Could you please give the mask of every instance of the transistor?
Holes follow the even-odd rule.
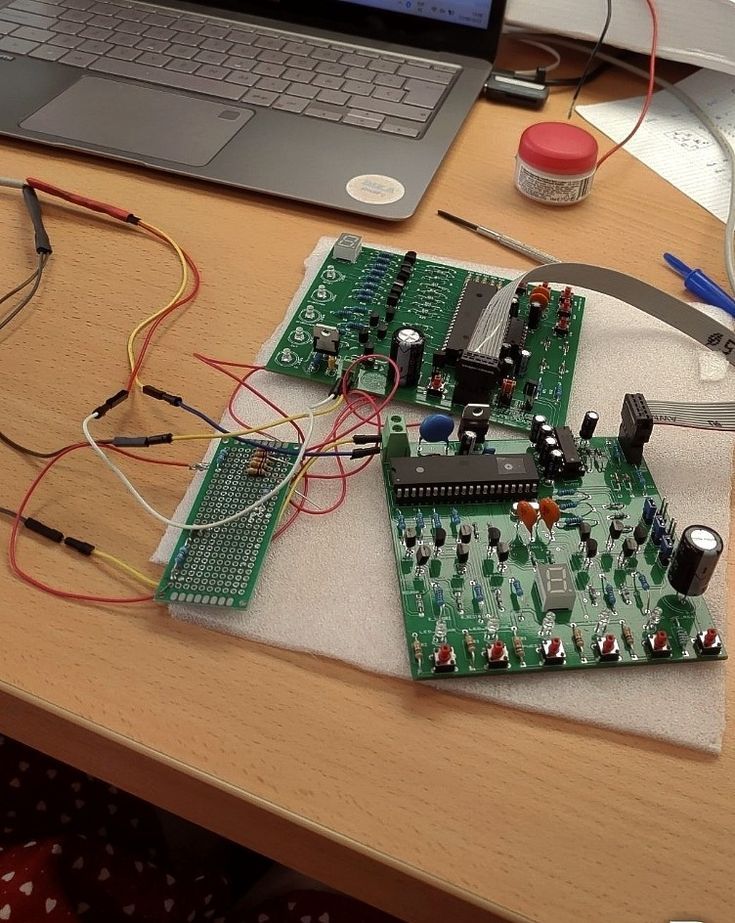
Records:
[[[469,544],[472,538],[472,527],[467,523],[465,523],[460,526],[458,534],[459,539],[462,544]]]
[[[623,531],[623,527],[620,521],[616,520],[611,520],[609,528],[609,536],[607,544],[607,550],[609,550],[613,547],[613,543],[621,537]]]
[[[416,550],[416,559],[417,567],[421,568],[427,564],[431,557],[431,550],[429,546],[425,544],[420,544]]]
[[[580,541],[580,545],[585,545],[590,537],[592,529],[592,527],[590,523],[583,520],[578,523],[578,529]]]
[[[648,531],[647,527],[643,524],[639,523],[634,529],[633,533],[633,537],[636,543],[639,547],[645,543],[647,539],[648,535]]]
[[[501,537],[501,531],[496,527],[489,524],[487,528],[488,542],[488,548],[489,550],[497,547]]]
[[[415,547],[417,540],[417,533],[415,528],[411,526],[407,526],[404,533],[404,542],[407,548],[411,548]]]
[[[469,549],[467,545],[460,542],[456,547],[456,557],[458,565],[465,565],[469,558]]]
[[[598,544],[596,539],[591,537],[587,539],[585,547],[586,565],[589,569],[593,560],[597,555],[598,549]]]
[[[506,542],[500,541],[497,545],[497,554],[499,562],[504,563],[508,560],[510,552],[509,546]]]
[[[439,526],[435,526],[433,529],[433,535],[434,545],[437,550],[441,548],[445,543],[447,535],[446,531],[443,527]]]

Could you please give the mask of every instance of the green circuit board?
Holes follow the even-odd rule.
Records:
[[[387,301],[405,256],[393,252],[363,247],[355,262],[335,259],[332,252],[310,280],[305,294],[266,364],[269,370],[331,386],[341,373],[367,349],[376,354],[389,355],[393,333],[406,325],[421,330],[426,340],[417,383],[399,387],[396,399],[450,412],[473,400],[491,404],[491,421],[526,431],[532,415],[540,412],[553,424],[565,423],[583,315],[584,299],[573,295],[567,301],[570,314],[561,334],[556,329],[561,292],[549,290],[550,300],[535,330],[528,327],[530,293],[538,286],[531,285],[519,295],[517,310],[523,329],[521,345],[530,355],[512,377],[512,393],[500,396],[500,387],[469,399],[460,396],[454,401],[459,366],[452,356],[452,339],[460,349],[476,325],[481,304],[463,293],[481,294],[485,285],[503,286],[508,280],[471,272],[442,263],[416,258],[393,317],[388,322]],[[352,385],[377,395],[386,395],[393,377],[388,364],[376,362],[372,368],[359,368]],[[340,331],[337,355],[329,356],[314,350],[314,333],[321,325]],[[526,400],[524,389],[528,382],[535,382],[538,387],[532,402]],[[440,353],[450,341],[449,360],[438,366],[435,354]]]
[[[248,605],[267,554],[287,485],[245,517],[214,529],[202,531],[182,531],[154,597],[160,602],[242,608]],[[190,524],[214,522],[239,512],[259,500],[285,477],[293,463],[293,455],[266,453],[255,446],[228,440],[220,443],[210,462],[186,522]]]
[[[676,541],[676,524],[667,511],[645,462],[639,468],[626,463],[615,438],[597,438],[577,443],[584,476],[554,484],[540,479],[533,504],[552,497],[562,514],[552,534],[541,520],[531,533],[514,515],[518,501],[498,487],[496,501],[484,494],[474,503],[467,488],[457,489],[455,500],[445,496],[451,488],[398,488],[415,469],[425,478],[430,460],[411,442],[409,458],[402,455],[405,441],[384,451],[383,470],[411,671],[415,679],[481,676],[574,669],[609,669],[669,662],[690,663],[723,659],[727,656],[704,598],[679,596],[667,582],[667,567],[661,564],[661,546],[652,529],[635,554],[623,559],[621,546],[641,521],[646,500],[657,509],[670,543]],[[537,456],[527,440],[493,441],[495,456],[481,455],[473,467],[494,456],[494,464],[534,468]],[[448,443],[448,452],[435,463],[445,474],[444,484],[451,484],[464,457],[455,455],[459,443]],[[576,519],[589,523],[599,551],[590,561],[581,542]],[[608,547],[610,523],[615,515],[625,531]],[[466,562],[459,564],[456,549],[461,546],[464,531]],[[446,533],[442,548],[434,545],[437,527]],[[500,530],[500,542],[489,548],[492,528]],[[403,419],[397,415],[389,419],[400,429]],[[426,564],[420,566],[419,555],[431,554]],[[705,651],[701,641],[708,631]]]

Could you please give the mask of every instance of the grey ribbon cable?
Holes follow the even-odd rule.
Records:
[[[687,303],[629,275],[611,269],[585,264],[560,262],[546,264],[533,268],[506,285],[491,300],[482,315],[468,345],[470,352],[489,353],[488,345],[496,343],[503,316],[507,318],[511,301],[518,286],[525,286],[530,280],[575,285],[615,297],[664,322],[690,337],[713,352],[722,354],[735,367],[735,333]]]

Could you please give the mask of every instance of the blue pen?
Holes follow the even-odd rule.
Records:
[[[685,288],[697,296],[702,301],[720,308],[735,318],[735,300],[731,297],[700,269],[692,269],[670,253],[664,253],[663,257],[668,265],[683,277]]]

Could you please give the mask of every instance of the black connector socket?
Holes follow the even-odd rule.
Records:
[[[634,465],[640,465],[643,459],[643,447],[650,439],[653,431],[654,419],[644,395],[627,393],[624,398],[621,414],[621,422],[618,438],[619,445],[628,463]]]
[[[93,415],[98,419],[102,418],[111,410],[128,399],[129,393],[126,389],[122,389],[114,395],[106,400],[103,404],[99,406],[93,411]]]
[[[183,398],[180,396],[168,393],[150,385],[143,385],[142,392],[146,395],[165,402],[173,406],[178,407],[183,403]]]
[[[498,385],[500,374],[500,363],[498,358],[476,353],[465,351],[457,361],[456,370],[456,383],[452,398],[453,403],[468,404],[484,404],[489,402],[489,395]]]

